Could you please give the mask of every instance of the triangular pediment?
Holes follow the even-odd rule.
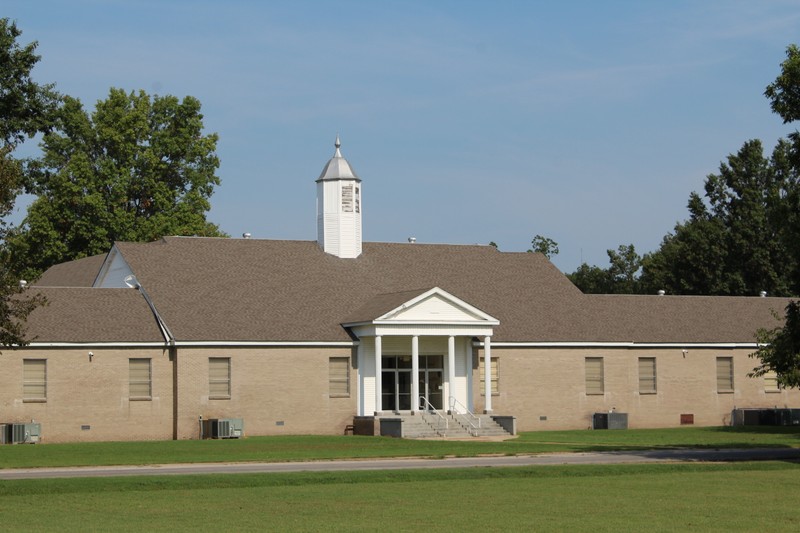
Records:
[[[374,319],[374,323],[429,323],[452,324],[497,324],[498,320],[468,303],[439,288],[435,287],[405,302],[391,310]]]

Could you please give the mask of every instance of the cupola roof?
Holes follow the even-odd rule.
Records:
[[[341,141],[337,133],[335,144],[335,152],[333,157],[328,161],[319,177],[316,181],[341,180],[354,180],[360,182],[361,180],[354,171],[348,161],[342,155],[340,151]]]

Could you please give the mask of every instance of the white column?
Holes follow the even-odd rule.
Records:
[[[411,387],[412,404],[411,408],[412,412],[416,412],[419,408],[420,401],[419,400],[420,393],[419,388],[419,336],[413,335],[411,340],[412,344],[411,348],[412,362],[412,367],[411,371],[412,375],[412,389]]]
[[[491,337],[486,335],[484,342],[484,379],[485,407],[485,413],[491,413],[492,409],[491,382]]]
[[[448,336],[448,348],[447,371],[448,395],[454,397],[456,393],[454,381],[455,381],[455,336]],[[445,409],[450,409],[450,399],[449,397],[445,399],[446,405]]]
[[[376,336],[374,340],[375,344],[375,414],[379,415],[382,410],[382,336]]]

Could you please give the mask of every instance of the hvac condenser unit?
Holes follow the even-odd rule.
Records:
[[[221,439],[240,438],[244,436],[244,428],[243,419],[239,418],[229,418],[225,419],[209,419],[204,422],[204,433],[206,438]]]
[[[30,443],[38,443],[40,439],[41,427],[40,423],[28,423],[24,424],[10,424],[9,439],[9,443],[13,444]]]
[[[606,413],[600,412],[602,413],[594,413],[592,420],[592,429],[628,429],[628,414],[624,413],[612,412]]]

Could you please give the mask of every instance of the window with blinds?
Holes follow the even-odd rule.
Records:
[[[495,395],[499,394],[499,367],[498,358],[494,357],[490,357],[490,370],[491,390],[491,394]],[[485,365],[482,357],[479,363],[479,379],[481,384],[480,389],[482,395],[485,395],[485,387],[483,386],[485,373]]]
[[[768,371],[763,375],[764,381],[764,388],[765,392],[780,392],[780,387],[778,382],[777,375],[775,371]]]
[[[641,357],[638,359],[639,379],[639,394],[653,394],[657,392],[656,367],[656,359],[653,357]]]
[[[231,369],[230,358],[217,357],[209,358],[209,399],[230,399],[231,395]]]
[[[46,367],[46,359],[25,359],[23,362],[23,401],[46,401],[47,394]]]
[[[585,381],[586,395],[604,394],[604,378],[603,357],[585,357]]]
[[[349,397],[350,393],[350,361],[348,357],[331,357],[329,360],[329,395],[332,397]]]
[[[131,358],[129,361],[129,395],[131,399],[151,399],[152,390],[151,373],[151,359],[147,358]]]
[[[733,357],[716,357],[717,390],[719,392],[734,392],[734,387],[733,362]]]

